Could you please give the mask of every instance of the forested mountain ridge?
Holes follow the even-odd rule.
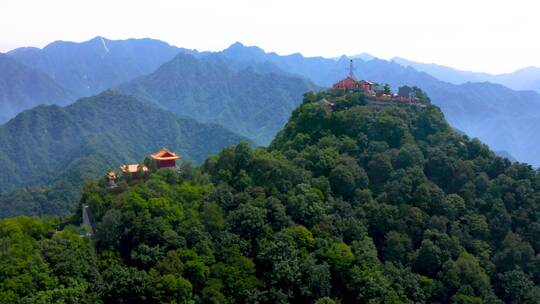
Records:
[[[119,87],[122,92],[152,101],[164,108],[177,114],[192,117],[203,122],[212,122],[220,124],[238,133],[251,139],[258,144],[267,145],[286,122],[291,112],[297,105],[303,93],[318,88],[312,83],[297,76],[285,75],[272,72],[264,73],[259,72],[250,66],[244,67],[239,67],[219,56],[207,56],[203,58],[196,58],[192,55],[180,53],[173,60],[164,64],[153,73],[136,79]]]
[[[149,181],[132,184],[124,193],[107,192],[104,179],[88,185],[82,193],[81,205],[88,205],[97,222],[94,242],[81,239],[74,226],[80,223],[80,213],[63,222],[41,221],[24,217],[0,221],[5,251],[0,252],[0,298],[23,303],[62,301],[73,299],[95,303],[432,303],[537,303],[540,298],[540,224],[539,220],[540,180],[538,173],[525,164],[512,163],[497,156],[481,143],[453,131],[438,108],[430,105],[423,111],[392,107],[381,108],[366,106],[362,96],[331,92],[305,95],[304,101],[269,147],[253,149],[247,144],[226,148],[197,168],[184,168],[181,174],[165,171],[151,175]],[[323,98],[336,103],[333,110],[317,102]],[[40,276],[30,276],[30,269],[39,269]]]
[[[232,145],[246,139],[218,125],[200,123],[190,118],[182,118],[132,97],[112,91],[107,91],[99,95],[82,99],[64,108],[57,106],[40,106],[22,113],[4,125],[0,126],[0,165],[3,169],[0,179],[0,192],[5,194],[0,196],[0,218],[16,214],[66,214],[72,210],[74,201],[65,201],[65,195],[79,192],[85,179],[98,177],[108,168],[116,168],[124,162],[134,162],[163,147],[168,147],[180,153],[185,160],[200,163],[210,155],[216,153],[225,146]],[[22,187],[44,186],[50,183],[56,183],[52,190],[59,192],[61,202],[50,202],[18,191],[9,195],[4,193]],[[48,204],[61,203],[57,208],[38,208],[37,212],[33,209],[38,202]],[[57,196],[47,199],[57,201]],[[59,190],[54,187],[61,186]]]
[[[45,74],[19,63],[8,56],[0,53],[0,124],[6,121],[21,111],[25,110],[40,104],[50,104],[54,103],[61,104],[66,104],[71,100],[72,96],[68,91]]]

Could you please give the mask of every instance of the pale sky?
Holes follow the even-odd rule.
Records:
[[[146,0],[0,0],[0,53],[22,46],[43,46],[55,40],[84,41],[99,35],[110,39],[141,38],[148,37],[163,40],[176,46],[204,50],[221,50],[236,41],[284,54],[299,52],[304,55],[332,57],[344,54],[350,55],[367,52],[384,59],[398,56],[417,61],[442,64],[461,69],[495,73],[508,72],[527,66],[540,66],[540,2],[536,0],[515,0],[511,1],[493,0],[335,0],[331,1],[297,0],[225,0],[217,1]]]

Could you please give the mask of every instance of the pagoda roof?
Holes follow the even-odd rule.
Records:
[[[123,173],[137,173],[140,165],[138,164],[125,164],[119,167]],[[143,172],[147,172],[149,171],[148,167],[143,165]]]
[[[155,153],[150,154],[150,157],[157,160],[175,160],[181,158],[176,153],[172,152],[166,148],[162,148],[161,150]]]

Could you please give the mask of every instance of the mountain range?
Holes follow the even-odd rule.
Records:
[[[146,155],[163,147],[167,147],[180,153],[184,161],[190,161],[197,164],[224,147],[248,140],[216,124],[204,124],[187,117],[181,117],[129,96],[112,91],[106,91],[96,96],[82,99],[66,107],[54,105],[43,105],[24,112],[0,127],[0,165],[3,169],[0,178],[0,192],[4,192],[4,200],[0,195],[0,202],[7,203],[5,198],[15,195],[5,193],[18,189],[57,183],[61,181],[70,185],[64,191],[77,193],[86,179],[101,176],[108,168],[117,169],[120,164],[141,162]],[[0,213],[0,217],[21,213],[26,208],[20,204],[10,213]],[[70,208],[63,211],[68,213]],[[0,203],[4,209],[5,204]]]
[[[5,121],[14,116],[21,111],[32,107],[38,104],[49,104],[54,103],[62,105],[66,104],[71,101],[72,96],[65,89],[44,73],[24,65],[4,54],[0,54],[0,123]]]
[[[122,92],[152,101],[162,107],[178,114],[188,116],[204,122],[215,122],[251,139],[261,145],[267,145],[284,125],[293,109],[298,105],[304,93],[318,88],[310,82],[299,77],[272,72],[260,73],[250,66],[242,68],[234,65],[225,57],[219,56],[208,56],[198,59],[191,55],[180,53],[172,60],[164,64],[153,73],[144,75],[119,87]]]
[[[453,127],[462,131],[472,137],[477,137],[494,149],[505,151],[520,161],[528,162],[536,166],[540,165],[540,147],[531,143],[540,141],[540,133],[535,132],[534,122],[540,120],[540,94],[530,91],[516,91],[499,84],[489,83],[466,83],[457,85],[440,80],[433,76],[410,67],[405,67],[395,62],[373,58],[366,61],[359,59],[354,60],[356,77],[360,79],[367,79],[377,82],[390,84],[394,89],[402,85],[412,85],[422,87],[431,98],[433,103],[440,107]],[[231,60],[260,63],[265,62],[270,63],[287,73],[299,75],[311,80],[316,84],[325,87],[330,86],[338,80],[344,77],[349,66],[349,58],[344,56],[337,59],[328,59],[320,57],[304,57],[299,54],[280,56],[274,53],[267,53],[257,47],[247,47],[237,42],[221,53]]]
[[[64,41],[53,42],[42,49],[31,47],[18,48],[7,53],[7,55],[21,63],[47,74],[59,84],[77,97],[94,95],[113,86],[130,80],[138,76],[151,73],[163,63],[171,59],[180,51],[190,52],[189,50],[181,49],[170,45],[162,41],[149,39],[110,40],[99,36],[87,41],[79,43]]]
[[[501,84],[515,90],[532,90],[540,92],[540,68],[536,67],[528,67],[517,70],[511,73],[495,74],[476,72],[458,70],[444,65],[422,63],[413,61],[398,57],[395,57],[390,60],[404,66],[409,66],[419,71],[425,72],[441,80],[455,84],[462,84],[468,82],[489,82]]]
[[[221,52],[200,52],[175,47],[161,41],[149,39],[110,40],[100,37],[82,43],[56,42],[42,49],[28,48],[17,49],[8,53],[9,57],[23,63],[34,71],[40,71],[56,82],[70,96],[78,97],[96,93],[103,89],[116,86],[128,93],[143,97],[164,108],[183,115],[189,115],[206,122],[217,122],[261,144],[267,144],[274,134],[283,125],[302,90],[329,86],[346,75],[349,63],[347,57],[333,58],[305,57],[298,53],[284,56],[274,53],[268,53],[257,47],[236,43]],[[423,73],[420,65],[407,64],[403,61],[387,61],[374,58],[366,53],[355,58],[356,77],[391,84],[394,88],[404,84],[420,86],[431,96],[433,103],[441,107],[447,118],[453,126],[470,136],[479,138],[496,150],[506,151],[518,160],[528,162],[536,166],[540,165],[540,148],[532,144],[540,139],[534,125],[540,116],[540,95],[534,92],[515,91],[501,85],[483,82],[463,83],[455,76],[452,81],[460,84],[451,83],[432,70]],[[11,111],[4,111],[6,117],[18,111],[18,101],[4,102]],[[58,101],[53,103],[66,104],[65,97],[58,97]],[[40,99],[30,99],[33,105],[41,103]],[[194,57],[177,57],[179,53]]]

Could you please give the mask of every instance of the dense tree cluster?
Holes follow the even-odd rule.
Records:
[[[452,131],[437,108],[431,106],[420,112],[404,109],[361,106],[361,98],[310,93],[269,148],[253,148],[244,143],[225,149],[198,168],[184,166],[182,173],[162,171],[120,193],[107,192],[102,181],[89,184],[82,193],[82,204],[89,205],[97,223],[94,239],[82,239],[72,225],[80,222],[78,214],[66,221],[36,220],[23,217],[0,221],[0,302],[45,303],[443,303],[538,303],[540,298],[540,176],[527,165],[510,162],[497,156],[477,140],[471,140]],[[348,106],[332,111],[316,103],[322,97],[349,102]]]

